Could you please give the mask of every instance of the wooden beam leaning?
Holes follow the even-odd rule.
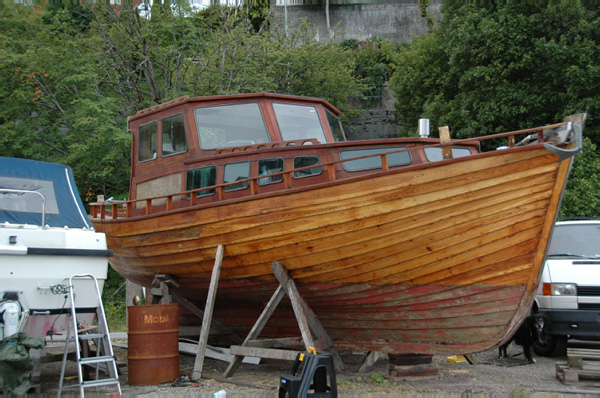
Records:
[[[327,351],[333,356],[334,364],[336,371],[343,371],[343,363],[341,358],[335,349],[333,342],[330,338],[314,313],[302,298],[298,291],[295,283],[288,273],[284,265],[275,260],[271,267],[279,282],[284,288],[292,304],[304,341],[306,348],[311,347],[316,347],[310,331],[312,331],[317,338],[324,341],[328,347]]]
[[[220,273],[224,250],[223,245],[218,245],[215,261],[212,273],[202,324],[199,341],[198,353],[196,357],[192,377],[198,379],[202,377],[202,371],[208,338],[210,329],[210,325],[212,317]]]
[[[343,363],[340,356],[334,348],[333,343],[313,312],[301,297],[293,280],[289,275],[286,269],[281,263],[274,261],[271,268],[280,284],[263,310],[257,321],[241,346],[230,346],[230,352],[236,355],[224,373],[224,377],[231,377],[235,372],[245,356],[249,356],[280,359],[295,359],[297,351],[274,349],[256,346],[256,339],[277,307],[283,297],[287,294],[292,304],[295,316],[301,332],[303,342],[307,350],[317,344],[321,347],[325,347],[324,351],[328,351],[332,354],[336,371],[343,371]],[[316,336],[317,340],[313,339],[311,332]]]
[[[247,346],[250,341],[257,338],[282,299],[286,292],[280,284],[276,290],[262,312],[257,321],[242,344],[242,347]],[[235,372],[241,363],[244,357],[244,355],[237,354],[231,362],[224,373],[224,377],[231,377]]]
[[[379,358],[381,354],[381,352],[377,351],[369,351],[363,358],[356,370],[357,373],[363,373],[370,372],[375,364]]]

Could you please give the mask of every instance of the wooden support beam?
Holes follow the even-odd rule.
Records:
[[[311,346],[332,353],[336,370],[340,371],[344,368],[341,358],[333,346],[333,342],[329,337],[313,312],[303,299],[297,289],[295,283],[281,263],[274,261],[272,265],[272,269],[280,284],[274,293],[255,324],[241,346],[230,346],[230,353],[236,355],[224,373],[224,377],[230,377],[234,374],[242,360],[245,356],[290,360],[295,360],[298,351],[267,348],[260,342],[256,340],[262,330],[284,296],[287,294],[292,304],[293,310],[302,335],[302,341],[307,351]],[[276,342],[290,344],[299,341],[287,339],[276,339],[267,341],[265,345],[270,346]],[[313,338],[311,331],[318,339]]]
[[[304,342],[307,352],[310,346],[314,348],[315,344],[310,331],[310,327],[307,319],[309,311],[305,302],[301,297],[293,280],[289,276],[286,269],[281,263],[274,261],[271,267],[281,285],[285,290],[291,302]]]
[[[223,245],[218,245],[215,261],[210,282],[208,295],[206,303],[200,336],[199,341],[198,353],[196,357],[192,377],[198,379],[202,377],[202,371],[211,322],[214,306],[222,262],[224,250]]]
[[[343,362],[334,347],[333,341],[330,338],[314,313],[308,306],[300,295],[294,282],[283,265],[275,260],[272,265],[272,269],[281,285],[285,288],[290,299],[297,319],[299,324],[302,335],[306,344],[311,343],[311,347],[315,347],[315,342],[310,334],[310,330],[319,339],[324,341],[328,348],[327,350],[333,357],[335,367],[337,371],[343,371]],[[307,341],[303,327],[309,326],[306,334],[310,337]]]
[[[276,290],[262,312],[257,321],[242,344],[242,346],[246,346],[250,341],[255,339],[258,337],[262,330],[284,296],[285,292],[281,284]],[[224,373],[224,377],[231,377],[235,372],[241,363],[244,357],[243,355],[236,355]]]
[[[379,358],[381,354],[381,352],[375,351],[369,351],[364,357],[358,367],[356,371],[356,372],[361,373],[366,373],[371,371],[374,365],[377,361]]]

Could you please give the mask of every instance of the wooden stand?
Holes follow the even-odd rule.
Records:
[[[596,386],[600,386],[600,349],[594,348],[569,348],[567,350],[567,362],[556,362],[556,375],[559,380],[566,384],[584,384]]]
[[[285,294],[289,297],[302,335],[302,340],[307,350],[311,347],[330,352],[333,358],[336,371],[343,371],[343,363],[340,356],[334,348],[331,340],[313,312],[300,295],[295,284],[283,264],[274,261],[271,268],[280,284],[272,296],[265,308],[241,346],[231,346],[230,353],[236,355],[224,373],[224,377],[231,377],[235,372],[245,356],[291,360],[296,359],[297,351],[257,347],[255,341]],[[317,337],[317,341],[313,339],[313,333]],[[277,339],[280,343],[283,339]]]

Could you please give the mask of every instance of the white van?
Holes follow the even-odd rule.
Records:
[[[543,314],[545,318],[544,332],[540,334],[534,343],[534,350],[538,355],[547,356],[563,355],[565,353],[567,338],[575,338],[585,340],[596,339],[600,340],[600,220],[578,220],[576,221],[561,221],[556,223],[551,239],[543,271],[533,307],[533,311]]]

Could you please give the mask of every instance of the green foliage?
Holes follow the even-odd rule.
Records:
[[[403,44],[394,43],[388,40],[376,38],[372,38],[364,41],[347,40],[339,44],[341,48],[353,51],[351,55],[354,60],[354,64],[353,77],[362,82],[364,86],[362,95],[363,99],[367,101],[366,104],[379,100],[383,97],[384,84],[387,83],[395,69],[395,58]]]
[[[347,47],[354,50],[353,56],[355,65],[354,70],[354,75],[359,78],[364,79],[364,82],[370,84],[378,84],[388,81],[395,69],[395,58],[402,45],[387,40],[376,38],[372,38],[364,41],[357,42],[351,47],[352,41],[347,41],[341,44],[342,47]]]
[[[353,75],[353,60],[351,52],[332,42],[324,43],[314,42],[315,33],[305,19],[296,31],[292,32],[288,38],[282,37],[273,42],[270,52],[269,68],[268,75],[273,77],[276,84],[275,91],[282,93],[324,98],[346,113],[353,112],[347,105],[347,97],[359,95],[363,87]]]
[[[105,312],[110,332],[123,332],[127,331],[126,305],[120,304],[109,303],[104,305]]]
[[[597,13],[577,6],[538,7],[531,5],[497,5],[497,10],[466,6],[461,7],[454,18],[446,21],[430,35],[421,37],[400,55],[392,82],[392,87],[398,99],[397,112],[406,125],[414,127],[418,118],[427,117],[432,120],[432,126],[451,125],[454,137],[467,137],[509,130],[561,120],[566,115],[576,112],[589,112],[587,133],[595,142],[600,123],[596,122],[600,104],[600,70],[594,60],[600,57],[599,19]]]
[[[0,50],[0,152],[5,156],[21,157],[68,164],[73,168],[79,189],[85,201],[95,200],[96,195],[128,197],[130,138],[126,130],[126,117],[141,109],[185,95],[196,96],[266,91],[323,97],[344,110],[348,95],[359,93],[360,83],[352,75],[353,62],[349,52],[331,43],[318,43],[313,40],[314,34],[306,24],[288,37],[278,36],[276,28],[270,31],[256,25],[258,16],[247,16],[265,4],[259,1],[246,8],[212,7],[196,15],[187,8],[159,4],[152,9],[151,19],[141,18],[135,9],[123,6],[118,14],[110,5],[81,6],[57,1],[46,14],[20,6],[9,6],[0,8],[1,39],[4,44]]]
[[[102,294],[102,299],[110,331],[127,331],[126,318],[126,289],[124,285],[125,279],[121,276],[111,267],[109,267],[107,278],[105,282]]]
[[[582,153],[575,158],[574,165],[568,182],[561,209],[560,217],[594,218],[600,216],[600,157],[597,150],[597,146],[592,143],[588,138],[584,138],[584,145]]]
[[[537,2],[527,4],[520,2],[490,2],[485,5],[466,5],[462,2],[445,2],[444,9],[448,11],[439,26],[431,34],[420,37],[400,52],[390,85],[397,99],[396,112],[406,127],[401,133],[407,135],[415,131],[419,118],[430,118],[433,132],[440,126],[450,125],[453,138],[464,138],[520,129],[560,121],[568,114],[588,112],[585,134],[589,141],[584,152],[577,160],[564,202],[563,216],[599,216],[598,197],[599,187],[593,173],[598,166],[597,146],[600,142],[600,67],[597,61],[600,57],[600,17],[598,9],[559,2]]]
[[[79,24],[68,10],[58,10],[42,22],[42,14],[20,7],[5,7],[0,10],[0,17],[5,28],[0,34],[4,45],[1,50],[0,71],[2,77],[0,87],[0,100],[2,104],[0,111],[0,151],[4,156],[23,157],[67,164],[73,167],[78,186],[85,198],[110,192],[114,194],[127,191],[129,140],[125,131],[124,121],[110,116],[115,113],[115,103],[100,86],[94,60],[86,54],[85,47],[97,45],[97,41],[80,32]]]

